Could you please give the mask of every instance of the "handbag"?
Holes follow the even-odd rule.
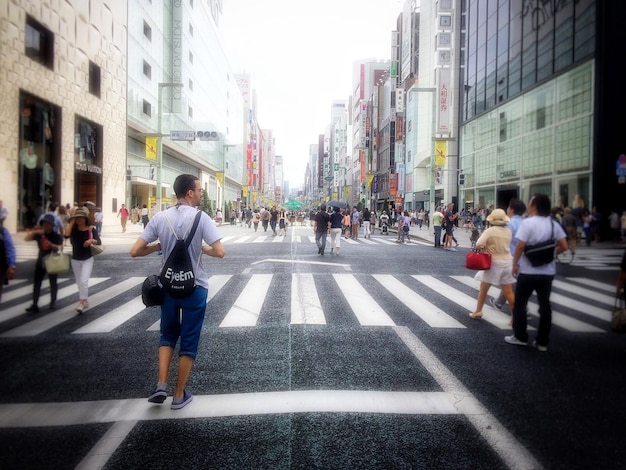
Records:
[[[90,247],[92,256],[96,256],[100,254],[104,251],[104,248],[100,245],[91,245]],[[92,226],[89,231],[89,239],[93,239],[93,235],[92,233],[94,228]]]
[[[524,254],[534,268],[551,263],[555,257],[557,243],[554,237],[554,225],[552,225],[552,235],[551,239],[543,242],[537,243],[533,245],[526,245],[524,249]],[[552,224],[551,219],[550,222]]]
[[[486,270],[490,269],[492,257],[491,253],[488,253],[476,250],[472,250],[466,254],[466,268],[473,270]]]
[[[57,252],[44,256],[43,260],[46,271],[49,274],[62,274],[66,273],[70,271],[70,255],[61,252]]]
[[[154,274],[147,277],[144,281],[142,285],[142,301],[146,307],[157,306],[162,304],[164,296],[162,286],[159,280],[159,275]]]
[[[622,333],[626,332],[626,310],[624,300],[616,297],[614,309],[612,313],[611,320],[611,330],[615,332]]]

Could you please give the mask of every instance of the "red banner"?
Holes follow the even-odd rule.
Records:
[[[398,173],[394,173],[389,175],[389,195],[394,197],[397,195],[398,177]]]

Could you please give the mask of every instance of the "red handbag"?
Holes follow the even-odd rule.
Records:
[[[473,270],[485,270],[490,269],[491,265],[491,261],[492,257],[490,253],[483,252],[479,251],[471,251],[466,254],[466,268]]]

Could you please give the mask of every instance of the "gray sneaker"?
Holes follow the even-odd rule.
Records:
[[[176,410],[181,409],[191,402],[193,398],[192,394],[186,390],[184,390],[183,397],[179,398],[174,398],[172,402],[171,407],[172,410]]]
[[[538,351],[545,352],[547,351],[547,346],[540,345],[535,341],[533,341],[532,346],[538,350]]]
[[[494,309],[501,310],[503,306],[502,304],[498,304],[494,298],[490,296],[489,301],[490,304]]]

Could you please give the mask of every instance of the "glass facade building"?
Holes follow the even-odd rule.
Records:
[[[460,142],[461,166],[467,178],[460,192],[460,200],[470,207],[505,207],[513,196],[526,201],[536,192],[547,193],[555,206],[571,206],[575,198],[582,198],[587,207],[597,206],[601,212],[626,208],[625,183],[621,182],[614,166],[626,147],[618,137],[611,113],[623,106],[625,91],[611,77],[620,65],[612,58],[617,48],[611,37],[619,32],[619,17],[624,18],[624,6],[611,2],[598,2],[590,0],[536,1],[508,0],[468,0],[462,2],[461,67]],[[607,182],[612,185],[621,199],[604,197]]]

